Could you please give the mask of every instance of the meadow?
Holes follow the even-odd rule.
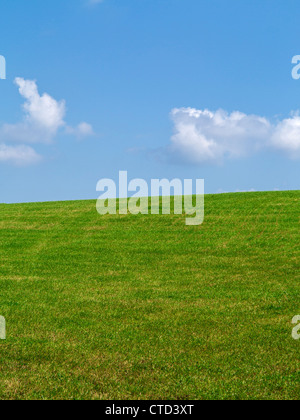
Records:
[[[0,205],[0,314],[7,319],[7,339],[0,342],[0,399],[276,399],[300,399],[300,368],[299,358],[300,342],[292,339],[292,317],[300,314],[299,241],[299,217],[300,191],[288,192],[247,193],[207,195],[205,199],[205,220],[202,226],[185,226],[185,215],[114,215],[101,216],[96,212],[95,201]]]

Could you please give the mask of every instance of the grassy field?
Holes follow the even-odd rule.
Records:
[[[0,205],[0,314],[7,320],[7,340],[0,342],[0,399],[300,399],[300,367],[299,358],[300,342],[292,339],[292,318],[300,313],[299,228],[300,192],[272,192],[206,196],[206,217],[203,226],[185,227],[185,216],[98,216],[94,201],[12,205]]]

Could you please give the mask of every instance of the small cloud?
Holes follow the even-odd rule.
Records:
[[[0,162],[9,163],[19,166],[25,166],[37,163],[41,160],[41,156],[36,153],[35,150],[28,146],[20,145],[22,146],[8,146],[4,144],[0,144]]]
[[[249,190],[243,190],[237,189],[236,192],[239,193],[250,193],[257,192],[257,190],[253,188]]]
[[[10,147],[5,144],[11,142],[26,144],[30,144],[41,143],[48,144],[52,143],[60,130],[63,129],[68,133],[80,138],[93,135],[93,129],[91,125],[85,122],[80,123],[76,128],[68,127],[65,121],[66,111],[66,104],[64,100],[57,100],[46,93],[40,95],[37,86],[36,81],[28,80],[19,77],[15,79],[15,83],[18,87],[20,95],[25,99],[23,106],[23,117],[21,121],[14,124],[3,124],[0,128],[1,155],[0,162],[6,161],[9,162],[19,162],[36,163],[39,159],[39,155],[31,148],[25,146],[15,147]]]
[[[81,122],[77,127],[73,127],[67,126],[66,129],[66,133],[69,134],[73,135],[80,139],[87,137],[93,136],[95,134],[92,126],[89,124],[85,122]]]
[[[23,121],[15,124],[4,124],[0,129],[0,137],[10,141],[30,143],[50,143],[56,135],[60,127],[65,125],[64,119],[66,112],[65,101],[57,101],[46,93],[40,96],[38,90],[36,82],[31,80],[25,80],[22,78],[16,78],[15,82],[19,89],[19,93],[25,100],[23,107],[24,114]]]

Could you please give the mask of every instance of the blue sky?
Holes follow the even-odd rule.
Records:
[[[98,3],[87,0],[26,0],[2,0],[0,17],[0,54],[7,59],[7,80],[0,80],[0,167],[1,177],[0,202],[42,201],[97,198],[96,185],[100,178],[118,179],[118,170],[128,170],[129,178],[205,178],[207,192],[289,189],[300,189],[300,118],[297,113],[300,108],[300,81],[291,79],[292,57],[300,53],[300,6],[297,0],[107,0]]]

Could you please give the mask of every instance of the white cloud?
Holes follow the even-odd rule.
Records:
[[[59,127],[64,126],[65,106],[65,101],[58,102],[45,92],[41,97],[39,94],[37,86],[35,82],[30,80],[25,80],[21,78],[16,78],[15,82],[19,88],[19,93],[27,100],[23,106],[29,122],[49,130],[51,132],[56,133]]]
[[[7,142],[16,142],[24,144],[44,143],[47,144],[52,143],[61,128],[67,133],[81,138],[93,134],[93,130],[92,126],[84,122],[80,123],[76,128],[68,127],[65,121],[66,109],[66,105],[64,100],[57,101],[47,93],[40,95],[35,81],[16,78],[14,83],[18,86],[20,95],[25,99],[23,106],[23,117],[21,121],[15,124],[3,124],[0,128],[0,142],[2,142],[2,157],[0,161],[10,161],[17,160],[17,154],[23,161],[35,163],[38,160],[34,150],[24,146],[18,148],[14,148],[6,146]],[[16,156],[13,158],[7,158],[3,156]]]
[[[20,166],[30,165],[39,162],[41,158],[31,147],[22,145],[18,146],[8,146],[4,144],[0,144],[0,162],[5,162],[14,164]]]
[[[288,153],[291,158],[296,158],[296,159],[300,157],[300,116],[296,113],[290,119],[285,119],[277,124],[271,139],[271,145],[277,149],[282,150]]]
[[[171,117],[174,123],[175,132],[171,139],[171,144],[168,149],[170,154],[186,161],[195,163],[212,162],[218,162],[222,161],[226,158],[236,158],[252,154],[263,148],[272,148],[281,149],[293,157],[298,157],[300,152],[300,117],[296,114],[289,118],[277,123],[273,123],[267,119],[263,117],[255,115],[249,115],[239,112],[234,112],[230,114],[222,110],[214,112],[207,110],[199,110],[191,108],[174,109],[171,113]]]
[[[0,138],[5,138],[5,140],[29,143],[50,143],[56,135],[59,129],[65,125],[64,119],[66,111],[65,106],[65,101],[57,101],[45,92],[41,97],[39,94],[36,82],[31,80],[25,80],[21,78],[16,78],[15,82],[19,89],[20,95],[25,98],[25,102],[23,105],[24,116],[22,121],[16,124],[4,124],[0,130]]]
[[[81,139],[84,137],[93,136],[94,134],[93,128],[90,124],[83,122],[76,127],[71,127],[67,126],[66,129],[66,133],[69,134],[74,135],[78,138]]]

